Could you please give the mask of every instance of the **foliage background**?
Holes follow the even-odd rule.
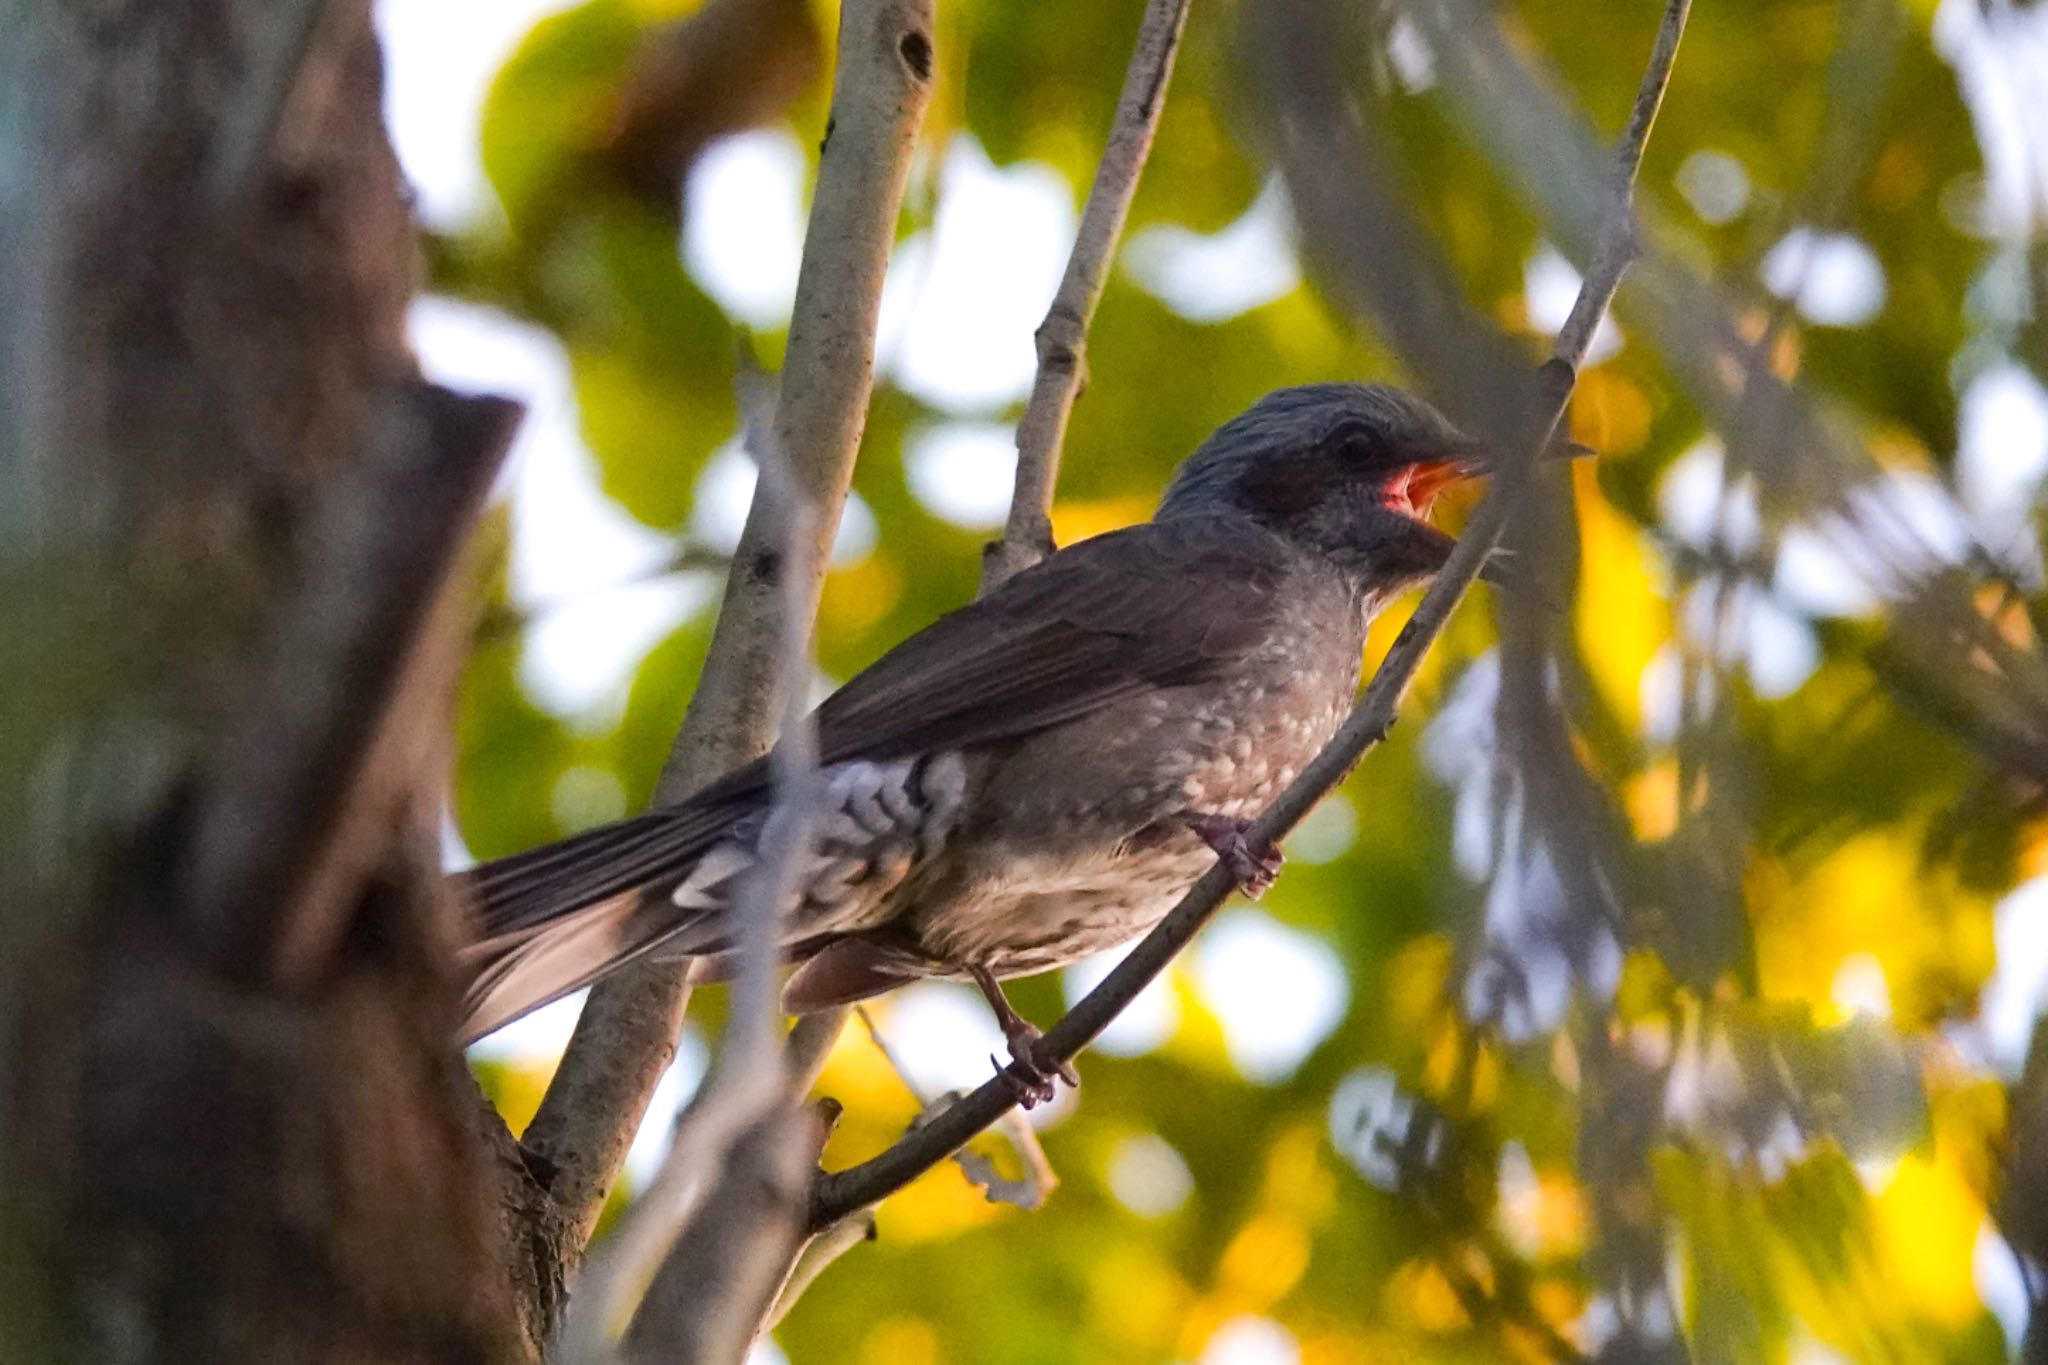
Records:
[[[1060,1188],[1036,1211],[994,1202],[950,1164],[883,1206],[878,1243],[856,1249],[807,1292],[774,1337],[789,1361],[1282,1361],[1632,1358],[2003,1360],[2027,1319],[2020,1251],[2048,1251],[2029,1181],[2027,1043],[2048,960],[2039,811],[2036,490],[2048,456],[2039,298],[2048,11],[1948,1],[1700,0],[1641,180],[1656,246],[1715,283],[1738,327],[1874,458],[1870,472],[1797,499],[1707,419],[1623,299],[1617,343],[1582,379],[1572,428],[1603,455],[1571,476],[1581,548],[1573,581],[1469,606],[1434,653],[1395,733],[1296,842],[1288,873],[1258,909],[1232,910],[1039,1126]],[[567,385],[496,520],[490,601],[464,685],[453,821],[471,855],[501,855],[642,805],[692,687],[746,480],[730,447],[736,326],[772,364],[787,317],[759,268],[790,232],[778,189],[814,166],[834,6],[756,2],[744,42],[687,34],[688,0],[587,0],[533,22],[492,80],[476,140],[488,194],[421,198],[436,250],[417,335],[427,365],[489,387]],[[941,9],[939,92],[906,215],[852,519],[826,590],[817,651],[825,679],[842,678],[973,592],[1029,353],[1136,32],[1138,1],[949,0]],[[1299,268],[1233,6],[1196,4],[1161,131],[1095,331],[1054,515],[1063,542],[1144,517],[1178,458],[1268,388],[1316,379],[1405,377]],[[1574,282],[1508,167],[1436,82],[1426,44],[1397,10],[1357,7],[1357,93],[1402,152],[1403,187],[1476,306],[1542,353]],[[1556,684],[1615,850],[1612,916],[1567,893],[1496,731],[1493,612],[1553,612],[1569,643]],[[1516,0],[1496,12],[1515,46],[1611,132],[1631,100],[1660,6]],[[921,986],[876,1007],[875,1023],[925,1090],[974,1081],[994,1035],[952,987]],[[820,1084],[849,1107],[827,1161],[855,1161],[892,1141],[919,1104],[864,1031],[850,1029]],[[559,1014],[478,1051],[477,1068],[515,1121],[534,1104],[560,1038]],[[411,0],[387,0],[400,148],[426,181],[406,97],[437,79]],[[661,144],[695,166],[680,212],[620,130],[656,95],[683,109]],[[1993,643],[1925,630],[1929,583],[1960,588]],[[696,1047],[658,1100],[643,1159],[703,1062]],[[698,59],[695,105],[659,83],[677,50]],[[1062,982],[1046,978],[1016,994],[1043,1021],[1062,1008]],[[757,259],[703,247],[739,236]]]

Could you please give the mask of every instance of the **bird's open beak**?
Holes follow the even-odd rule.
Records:
[[[1437,458],[1419,460],[1409,468],[1406,486],[1407,499],[1419,514],[1426,514],[1437,495],[1450,486],[1489,473],[1494,463],[1492,448],[1475,441],[1465,447]],[[1558,440],[1543,453],[1543,459],[1576,459],[1596,454],[1591,448],[1575,441]]]
[[[1476,440],[1463,448],[1431,460],[1419,460],[1409,468],[1407,487],[1410,502],[1424,509],[1450,485],[1486,475],[1493,469],[1493,448]],[[1576,460],[1594,453],[1592,446],[1583,446],[1574,440],[1556,440],[1541,455],[1548,460]]]

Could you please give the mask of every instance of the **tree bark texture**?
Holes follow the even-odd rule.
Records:
[[[404,189],[380,121],[381,74],[367,0],[0,0],[0,509],[0,1188],[0,1361],[492,1361],[529,1355],[506,1274],[492,1131],[452,1045],[451,921],[439,885],[436,830],[455,619],[431,576],[394,620],[391,594],[336,599],[331,583],[375,584],[379,565],[322,563],[353,523],[367,536],[383,527],[380,450],[412,459],[412,505],[444,508],[407,543],[443,542],[442,572],[508,423],[420,384],[403,338],[415,256]],[[259,819],[282,874],[242,885],[218,857]],[[311,669],[275,725],[276,680],[328,640],[347,666]],[[302,773],[253,805],[249,778]],[[300,752],[265,754],[263,735],[301,735]],[[340,602],[340,616],[309,630],[308,611]]]

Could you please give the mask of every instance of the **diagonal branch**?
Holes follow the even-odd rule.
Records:
[[[1522,459],[1508,461],[1353,711],[1330,744],[1251,826],[1246,838],[1279,840],[1389,732],[1402,693],[1427,651],[1497,544],[1508,509],[1526,481],[1534,453],[1547,448],[1560,424],[1592,331],[1590,325],[1560,336],[1553,358],[1542,369],[1543,389],[1536,417],[1522,434]],[[998,1075],[874,1159],[820,1178],[813,1193],[812,1226],[822,1228],[904,1186],[991,1124],[1016,1103],[1011,1081]],[[1043,1063],[1068,1062],[1117,1016],[1209,919],[1234,887],[1231,876],[1220,863],[1210,868],[1162,921],[1096,987],[1047,1032],[1039,1048]],[[1671,0],[1666,26],[1673,38],[1659,44],[1641,84],[1622,155],[1636,162],[1670,77],[1676,42],[1690,0]],[[1597,320],[1611,302],[1629,258],[1626,251],[1610,252],[1585,276],[1578,305]],[[1609,205],[1604,233],[1627,234],[1628,195]]]
[[[1143,16],[1108,139],[1087,200],[1066,269],[1046,317],[1035,334],[1038,367],[1031,395],[1017,430],[1018,461],[1013,496],[1002,538],[985,547],[982,591],[986,593],[1013,574],[1042,560],[1054,547],[1050,517],[1064,437],[1072,408],[1086,382],[1085,341],[1159,122],[1190,0],[1150,0]]]
[[[776,444],[788,453],[792,478],[816,515],[811,530],[816,552],[796,584],[792,624],[807,636],[814,620],[827,547],[845,500],[872,386],[874,337],[881,289],[916,135],[931,91],[933,18],[931,0],[849,0],[842,10],[830,132],[822,156],[793,310],[776,419]],[[522,1143],[549,1181],[556,1236],[537,1239],[560,1248],[557,1279],[578,1259],[656,1082],[673,1054],[688,990],[683,967],[651,964],[627,970],[593,990],[555,1078]],[[771,689],[786,566],[765,503],[758,495],[741,537],[702,678],[658,788],[657,801],[669,805],[728,769],[766,750],[773,735]]]

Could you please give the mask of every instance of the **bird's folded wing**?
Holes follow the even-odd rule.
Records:
[[[854,757],[880,759],[999,743],[1070,721],[1146,689],[1197,681],[1267,640],[1279,601],[1284,560],[1278,543],[1244,527],[1194,523],[1147,523],[1076,544],[903,642],[828,698],[816,714],[821,757],[827,764]]]

